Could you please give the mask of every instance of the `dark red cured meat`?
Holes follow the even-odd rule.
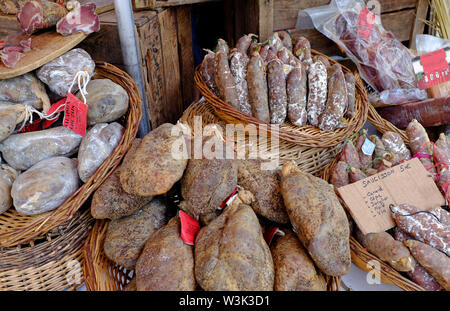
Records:
[[[98,32],[100,29],[100,24],[98,15],[95,13],[96,9],[96,5],[93,3],[89,3],[75,8],[71,11],[62,19],[57,23],[57,32],[63,35],[70,35],[70,34],[82,32],[86,34],[89,34],[93,32]]]
[[[45,0],[33,0],[35,1],[30,1],[24,4],[20,11],[17,15],[17,19],[19,22],[24,32],[28,34],[32,34],[38,30],[48,28],[56,25],[58,21],[64,17],[67,13],[67,9],[62,5],[52,2]]]
[[[0,51],[0,57],[5,66],[12,68],[16,65],[19,60],[24,56],[23,51],[24,53],[24,48],[22,47],[5,47],[4,49]]]
[[[31,46],[32,42],[31,36],[30,38],[20,41],[19,45],[23,48],[23,52],[25,53],[31,50]]]

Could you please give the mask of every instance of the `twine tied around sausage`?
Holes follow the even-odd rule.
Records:
[[[39,111],[33,107],[25,104],[24,114],[24,118],[20,128],[19,127],[18,133],[22,130],[27,123],[33,123],[33,114],[37,114],[40,119],[52,121],[58,118],[59,114],[63,109],[65,107],[65,103],[52,112],[53,113],[47,114]],[[67,93],[71,93],[72,89],[76,82],[78,82],[78,87],[84,103],[85,105],[87,102],[86,97],[85,97],[88,93],[86,89],[89,82],[91,78],[87,71],[78,71],[74,78]]]

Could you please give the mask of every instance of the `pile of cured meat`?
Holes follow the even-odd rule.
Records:
[[[96,13],[96,5],[92,3],[82,5],[77,1],[72,0],[61,2],[57,2],[46,0],[8,0],[5,2],[0,3],[0,10],[6,13],[16,12],[18,21],[24,34],[29,36],[41,30],[56,26],[56,31],[64,36],[81,32],[88,34],[99,31],[100,27],[99,19]],[[14,44],[10,42],[3,40],[3,46],[0,45],[0,58],[4,65],[8,67],[14,67],[24,54],[30,50],[32,45],[31,36],[18,44]]]
[[[356,237],[369,251],[398,271],[404,273],[413,281],[428,290],[450,290],[450,213],[445,209],[440,207],[426,212],[419,212],[415,206],[404,204],[392,208],[392,215],[397,227],[390,232],[371,233],[364,235],[356,228]],[[362,149],[366,136],[365,131],[356,139],[356,143],[348,142],[345,146],[339,161],[333,170],[330,182],[339,187],[355,182],[373,174],[389,168],[413,157],[418,157],[424,166],[435,178],[437,184],[448,199],[450,188],[450,138],[442,133],[435,143],[430,142],[428,135],[424,128],[417,120],[412,120],[406,130],[410,143],[409,150],[399,135],[393,132],[385,132],[381,139],[375,135],[368,137],[376,146],[372,156],[365,154]]]
[[[40,214],[57,208],[91,177],[118,145],[125,130],[123,126],[116,121],[128,111],[129,102],[128,93],[119,85],[108,79],[91,80],[87,85],[85,98],[88,106],[87,117],[87,134],[83,137],[63,125],[64,105],[61,106],[78,71],[86,71],[90,76],[94,75],[95,64],[88,53],[81,49],[73,49],[35,71],[15,78],[0,80],[0,150],[1,154],[0,177],[0,215],[12,207],[19,213],[26,215]],[[71,92],[81,100],[83,96],[77,92],[79,86],[74,86]],[[32,120],[29,115],[34,114],[34,121],[28,125]],[[50,102],[57,102],[51,106]]]
[[[256,159],[241,160],[224,158],[220,151],[212,156],[192,157],[173,156],[174,145],[179,146],[182,153],[195,138],[183,136],[182,125],[166,123],[153,130],[141,140],[137,138],[121,164],[94,193],[90,212],[95,219],[110,219],[104,242],[104,252],[112,262],[129,270],[134,270],[134,279],[124,290],[178,290],[191,291],[200,288],[207,291],[228,290],[326,291],[325,275],[340,276],[348,273],[351,265],[349,238],[349,222],[332,186],[325,181],[302,171],[293,163],[287,163],[281,168],[264,169],[264,160]],[[216,151],[221,149],[224,156],[229,145],[216,136],[208,136],[201,139],[203,151],[214,145]],[[188,236],[195,226],[199,230],[197,235]],[[174,196],[178,195],[178,202],[169,198]]]
[[[210,51],[206,54],[200,68],[200,72],[204,81],[211,90],[222,99],[244,114],[252,116],[264,122],[274,124],[282,124],[287,121],[296,126],[301,127],[309,124],[324,131],[331,131],[346,126],[346,118],[351,118],[355,112],[355,78],[351,73],[344,73],[339,64],[331,65],[326,57],[317,55],[312,58],[310,43],[305,37],[292,38],[287,31],[274,33],[266,42],[260,43],[253,39],[254,35],[246,35],[239,39],[235,48],[230,50],[226,42],[220,39],[214,52]]]

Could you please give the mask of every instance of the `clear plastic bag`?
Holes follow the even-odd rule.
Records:
[[[300,11],[296,28],[301,29],[309,28],[313,25],[316,29],[339,45],[356,64],[364,80],[373,88],[379,92],[386,90],[401,88],[417,88],[412,62],[413,55],[392,33],[385,30],[381,23],[379,15],[366,14],[367,20],[363,13],[366,6],[365,2],[361,0],[332,0],[329,5],[307,9]],[[378,1],[368,1],[368,6],[379,5]]]

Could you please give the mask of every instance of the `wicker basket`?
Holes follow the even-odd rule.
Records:
[[[373,125],[379,132],[384,133],[388,131],[396,132],[397,133],[401,136],[405,143],[409,144],[409,139],[404,130],[400,130],[394,125],[390,122],[380,116],[377,111],[372,105],[373,104],[369,104],[369,111],[367,121]]]
[[[138,89],[132,78],[128,74],[114,66],[103,62],[96,62],[96,78],[108,78],[122,86],[127,92],[129,96],[129,109],[127,115],[120,120],[126,129],[118,145],[91,178],[58,208],[52,211],[38,215],[29,216],[20,214],[13,208],[11,208],[0,216],[0,247],[10,247],[21,244],[24,244],[42,236],[54,228],[68,221],[98,187],[111,173],[131,146],[137,132],[142,113],[141,102]]]
[[[242,113],[216,96],[213,91],[208,88],[202,78],[198,67],[195,72],[194,80],[197,87],[205,98],[212,106],[216,114],[226,122],[231,124],[238,123],[260,125],[260,124],[267,125],[267,130],[278,135],[280,139],[288,142],[310,147],[332,147],[342,142],[348,137],[359,131],[367,120],[367,116],[369,103],[367,93],[363,83],[358,73],[354,73],[356,81],[356,93],[355,116],[347,120],[347,127],[333,131],[327,132],[322,131],[315,127],[311,126],[297,127],[287,122],[282,125],[278,128],[257,119],[256,118]],[[313,55],[321,55],[326,57],[332,65],[337,62],[318,51],[312,50]],[[342,66],[345,73],[352,73],[349,69],[344,66]]]
[[[115,291],[122,290],[131,279],[132,271],[128,271],[109,260],[105,255],[103,251],[103,243],[106,233],[108,225],[108,221],[102,220],[97,220],[91,233],[85,244],[83,251],[85,259],[83,267],[85,282],[87,290],[98,291]],[[301,168],[317,175],[321,173],[328,163],[340,152],[341,144],[337,147],[329,148],[307,148],[292,143],[280,142],[280,149],[285,150],[282,152],[283,161],[287,161],[292,159],[297,160]],[[203,100],[190,106],[181,117],[180,121],[189,125],[193,128],[194,116],[201,116],[203,125],[212,124],[217,124],[223,127],[225,125],[224,121],[215,116],[213,108]],[[340,288],[340,278],[336,277],[327,277],[328,291],[338,291]],[[168,202],[176,201],[176,197],[169,198]]]
[[[406,291],[424,291],[425,289],[412,281],[403,276],[397,271],[383,261],[379,259],[374,255],[368,252],[368,250],[361,245],[354,237],[350,237],[350,243],[352,262],[360,269],[367,272],[371,271],[371,266],[369,262],[373,261],[377,261],[381,268],[380,276],[382,282],[389,284],[395,285]],[[337,156],[324,171],[322,175],[323,179],[329,182],[331,177],[331,174],[339,159]],[[389,131],[393,131],[393,129],[387,128],[388,129],[379,128],[382,133]],[[340,199],[342,205],[346,207],[344,201]],[[339,195],[336,190],[336,194]]]
[[[75,290],[83,284],[82,266],[83,258],[81,250],[95,220],[90,215],[89,208],[83,212],[77,212],[71,220],[60,228],[56,228],[43,239],[34,241],[31,245],[22,245],[12,248],[0,249],[0,290],[15,291],[32,290],[47,291],[52,290]]]

